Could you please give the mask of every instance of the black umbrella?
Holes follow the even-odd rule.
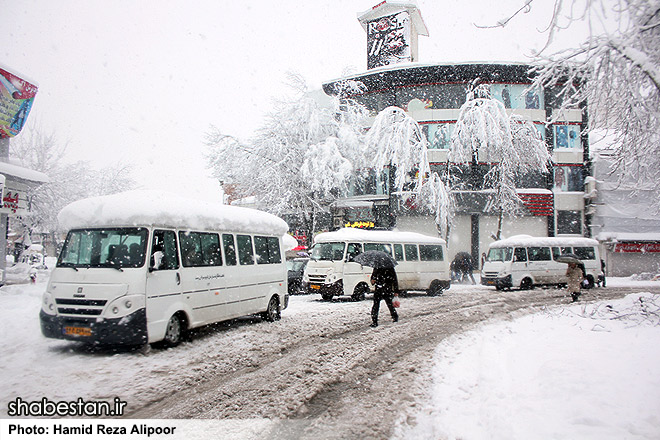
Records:
[[[584,264],[577,255],[576,255],[572,253],[568,253],[558,256],[555,260],[558,262],[565,263],[567,264],[574,263],[581,267],[584,271]]]
[[[454,260],[457,261],[467,261],[471,262],[472,261],[472,257],[469,253],[465,252],[459,252],[455,255]]]
[[[366,251],[354,257],[352,261],[358,263],[362,265],[371,267],[375,269],[386,268],[393,268],[397,263],[390,255],[382,251],[370,250],[371,251]]]

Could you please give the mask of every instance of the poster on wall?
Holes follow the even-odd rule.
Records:
[[[0,137],[14,137],[20,132],[24,125],[33,103],[38,87],[24,79],[20,78],[17,74],[11,72],[6,68],[0,65]]]
[[[368,69],[403,62],[410,62],[412,59],[410,44],[411,38],[411,27],[410,16],[408,12],[405,11],[395,14],[379,18],[367,23],[367,63]]]
[[[578,149],[582,147],[580,139],[580,125],[555,125],[555,148],[565,148]]]

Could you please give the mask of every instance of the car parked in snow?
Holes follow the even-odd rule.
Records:
[[[309,260],[309,258],[304,258],[303,257],[292,259],[287,261],[288,277],[288,291],[290,295],[306,293],[303,289],[302,284],[302,280],[303,274]]]

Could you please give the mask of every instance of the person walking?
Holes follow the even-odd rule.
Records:
[[[375,288],[371,313],[372,322],[371,327],[377,327],[381,300],[384,300],[390,312],[393,322],[398,322],[398,314],[393,304],[393,300],[398,292],[398,282],[395,269],[388,267],[386,268],[374,268],[371,278],[371,282]]]
[[[566,272],[567,282],[567,288],[572,298],[572,302],[577,302],[579,298],[581,291],[581,284],[584,278],[582,269],[578,267],[577,263],[569,263],[568,268]]]

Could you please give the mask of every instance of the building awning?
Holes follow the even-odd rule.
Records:
[[[44,173],[5,162],[0,162],[0,173],[11,179],[12,178],[40,184],[46,183],[50,181],[49,177]]]

